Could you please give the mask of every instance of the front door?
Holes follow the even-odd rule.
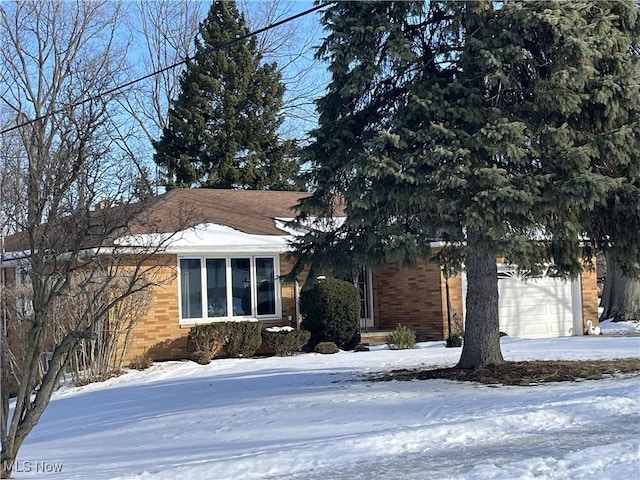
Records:
[[[370,269],[364,266],[359,272],[355,282],[359,290],[361,306],[360,311],[360,327],[362,331],[366,331],[374,326],[373,309],[372,284],[372,277]]]

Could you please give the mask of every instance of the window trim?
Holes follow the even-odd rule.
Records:
[[[230,254],[177,255],[177,288],[179,319],[179,325],[189,325],[231,321],[265,321],[282,320],[282,287],[280,279],[280,253],[251,253],[239,252]],[[207,293],[207,273],[206,264],[208,259],[225,259],[225,276],[227,288],[227,316],[209,317],[207,306],[208,302]],[[201,298],[201,308],[202,316],[194,318],[183,318],[181,260],[199,260],[200,264]],[[231,259],[250,259],[250,276],[252,315],[233,316],[233,288],[229,288],[232,277]],[[274,280],[275,314],[257,315],[257,278],[256,262],[258,258],[272,259],[274,267]],[[228,311],[231,305],[231,312]]]

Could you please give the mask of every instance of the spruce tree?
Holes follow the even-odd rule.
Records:
[[[159,141],[154,142],[155,153],[154,160],[163,171],[167,188],[196,186],[214,188],[274,189],[291,190],[300,166],[294,156],[294,143],[279,138],[278,131],[283,119],[279,112],[282,106],[284,87],[275,64],[262,64],[255,37],[233,42],[249,33],[244,18],[233,1],[214,1],[205,20],[201,23],[196,41],[196,54],[188,62],[180,80],[180,93],[170,107],[168,123]]]
[[[598,1],[552,2],[374,2],[340,3],[328,9],[323,21],[329,32],[318,54],[330,63],[332,78],[326,96],[318,102],[321,122],[307,151],[316,193],[300,204],[300,218],[332,214],[334,195],[343,197],[347,215],[346,222],[334,230],[312,229],[298,247],[299,265],[316,262],[337,266],[429,258],[429,240],[466,245],[467,294],[464,345],[459,367],[470,368],[503,362],[499,342],[496,255],[504,255],[525,271],[540,272],[550,265],[557,275],[577,276],[596,247],[606,248],[631,270],[639,268],[640,240],[630,227],[598,218],[614,211],[638,223],[638,202],[622,194],[638,182],[637,169],[640,149],[638,67],[630,52],[630,45],[637,45],[638,9],[632,0],[617,2]]]

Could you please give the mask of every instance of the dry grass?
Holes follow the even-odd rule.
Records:
[[[551,382],[573,381],[602,379],[606,376],[621,374],[640,374],[640,358],[625,358],[627,359],[603,360],[567,361],[543,361],[509,362],[499,365],[489,366],[473,370],[465,370],[453,368],[419,369],[413,369],[395,370],[387,373],[369,376],[370,381],[381,381],[398,380],[403,381],[416,380],[443,379],[474,382],[492,385],[511,385],[528,386]]]

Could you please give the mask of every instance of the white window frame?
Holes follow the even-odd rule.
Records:
[[[229,321],[237,321],[258,320],[262,321],[281,320],[282,316],[282,291],[280,279],[280,255],[271,253],[235,253],[233,254],[191,255],[179,255],[177,261],[179,320],[180,325],[188,325]],[[216,317],[208,317],[207,280],[206,263],[208,259],[225,259],[227,294],[227,314],[231,309],[231,315]],[[181,260],[200,260],[201,302],[202,317],[193,318],[183,318],[182,290]],[[231,259],[250,259],[250,276],[252,315],[233,316],[233,305],[232,278]],[[274,267],[275,314],[257,315],[257,306],[256,259],[264,259],[272,259]]]

